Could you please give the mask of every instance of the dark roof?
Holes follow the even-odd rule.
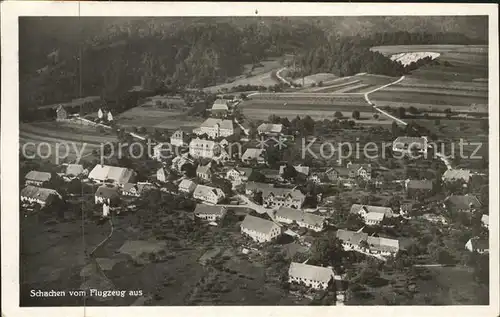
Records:
[[[30,172],[26,174],[25,179],[28,180],[39,181],[43,182],[50,181],[51,177],[51,173],[46,172],[34,171],[30,171]]]
[[[456,208],[460,210],[464,209],[475,208],[480,208],[482,205],[479,201],[476,196],[467,194],[465,195],[453,195],[446,198],[445,203],[454,208]]]
[[[408,180],[406,183],[407,188],[410,189],[411,189],[432,190],[433,186],[433,182],[429,180]]]
[[[20,195],[20,196],[25,197],[33,198],[34,199],[38,199],[45,202],[51,196],[61,197],[59,193],[56,191],[52,189],[44,188],[33,186],[28,185],[21,190]]]
[[[113,187],[104,185],[98,188],[95,194],[97,196],[107,198],[114,198],[119,196],[118,189],[117,187]]]
[[[274,227],[278,226],[277,224],[271,221],[249,215],[247,215],[242,223],[241,222],[241,227],[243,227],[247,229],[265,234],[268,234]]]
[[[203,204],[197,204],[197,205],[194,211],[194,214],[197,215],[203,214],[208,215],[223,215],[226,211],[225,207],[217,206],[211,206]]]

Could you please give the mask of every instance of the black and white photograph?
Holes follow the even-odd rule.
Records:
[[[2,93],[8,84],[18,107],[2,99],[2,263],[16,276],[9,304],[21,308],[57,307],[190,306],[465,306],[493,308],[491,316],[498,316],[498,46],[497,9],[494,5],[453,15],[453,3],[444,14],[409,13],[393,15],[382,10],[353,15],[348,8],[363,10],[364,3],[344,7],[344,11],[313,12],[309,15],[286,14],[287,3],[263,14],[256,3],[236,12],[197,14],[189,10],[192,6],[171,16],[166,3],[152,17],[130,9],[123,16],[106,16],[108,11],[77,16],[70,14],[18,13],[15,40],[8,56],[17,57],[18,77],[7,78],[2,71]],[[12,234],[12,250],[4,254],[4,236]],[[5,52],[5,23],[2,27],[2,60]]]

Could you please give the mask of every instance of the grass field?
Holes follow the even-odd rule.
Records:
[[[335,75],[330,73],[319,73],[315,74],[306,76],[303,78],[297,78],[292,81],[296,83],[304,86],[305,87],[310,86],[314,84],[318,84],[320,82],[324,83],[323,84],[323,85],[327,84],[334,83],[337,78],[339,78]]]
[[[151,107],[134,107],[121,114],[116,118],[118,125],[126,127],[146,127],[151,128],[174,129],[185,127],[194,127],[199,125],[202,121],[202,119],[195,118],[187,116],[186,114],[179,110],[160,109]]]

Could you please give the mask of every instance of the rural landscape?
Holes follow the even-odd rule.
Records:
[[[489,182],[488,17],[478,16],[449,16],[373,17],[80,17],[22,17],[19,21],[20,284],[20,306],[67,306],[304,305],[489,305]]]

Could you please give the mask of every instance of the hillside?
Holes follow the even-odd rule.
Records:
[[[20,97],[21,107],[31,107],[67,100],[79,95],[102,95],[107,99],[116,101],[118,97],[133,86],[138,85],[153,89],[164,86],[174,86],[200,88],[220,84],[243,73],[244,65],[257,64],[267,58],[278,57],[286,53],[303,53],[304,49],[314,49],[318,56],[320,51],[335,52],[341,48],[323,47],[323,43],[335,42],[338,36],[360,36],[365,38],[381,32],[456,32],[458,41],[484,41],[487,36],[487,21],[477,17],[319,17],[312,18],[300,17],[261,18],[225,17],[212,18],[208,17],[186,18],[182,17],[132,18],[66,17],[20,18]],[[325,68],[319,62],[309,66],[308,71],[322,70],[340,75],[352,73],[358,68],[355,62],[348,66],[336,65],[333,59]],[[389,63],[383,58],[370,53],[364,48],[356,54],[361,58],[369,56],[379,64]],[[394,67],[373,65],[368,70],[389,69]],[[342,71],[335,73],[332,68]],[[400,73],[397,69],[390,73]],[[378,42],[374,44],[392,44]],[[78,59],[81,51],[82,60]]]

